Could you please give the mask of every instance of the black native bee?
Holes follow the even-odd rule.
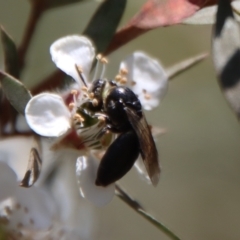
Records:
[[[101,160],[98,170],[95,184],[99,186],[106,186],[118,180],[128,172],[134,164],[140,153],[150,179],[153,185],[156,186],[159,180],[160,170],[158,159],[158,153],[150,129],[143,113],[141,104],[138,98],[133,91],[126,87],[119,86],[113,81],[98,79],[93,82],[89,92],[94,94],[95,102],[90,101],[85,104],[86,108],[95,114],[102,114],[105,116],[106,124],[105,130],[108,130],[119,135],[108,148]]]

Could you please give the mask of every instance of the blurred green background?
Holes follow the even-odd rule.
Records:
[[[217,83],[210,56],[207,60],[182,74],[170,82],[168,94],[157,111],[147,113],[148,122],[156,126],[167,129],[167,133],[158,138],[158,147],[161,157],[162,173],[161,180],[157,188],[148,185],[140,179],[134,169],[120,182],[128,192],[142,203],[153,215],[164,223],[184,240],[240,240],[240,185],[240,150],[239,146],[240,138],[240,130],[238,122],[226,102]],[[107,76],[113,77],[118,69],[119,62],[127,55],[136,50],[142,50],[158,59],[167,67],[181,60],[205,51],[211,51],[211,26],[195,26],[179,25],[174,27],[162,28],[152,31],[138,38],[110,55],[110,62]],[[81,33],[98,5],[97,1],[87,1],[82,3],[54,9],[45,13],[39,24],[27,57],[28,67],[25,71],[22,78],[29,88],[53,71],[55,67],[50,58],[49,51],[50,44],[58,38],[70,34]],[[101,209],[93,207],[97,225],[93,228],[95,239],[102,240],[139,239],[164,240],[170,239],[160,232],[153,226],[139,216],[116,197],[109,205]],[[0,0],[0,22],[18,44],[20,41],[30,8],[27,0]],[[126,23],[131,16],[136,13],[145,1],[141,0],[130,0],[121,23]]]

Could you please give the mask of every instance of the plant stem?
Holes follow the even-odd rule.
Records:
[[[44,1],[40,0],[41,1],[31,1],[31,8],[30,12],[24,32],[23,37],[18,50],[19,59],[19,63],[20,69],[21,70],[24,68],[26,55],[28,49],[33,36],[36,29],[37,24],[45,9]]]
[[[182,240],[177,236],[168,228],[163,224],[156,219],[148,213],[146,211],[140,204],[126,193],[120,186],[116,184],[116,186],[115,191],[117,196],[124,202],[133,209],[139,214],[147,220],[161,231],[163,232],[169,237],[173,240]]]

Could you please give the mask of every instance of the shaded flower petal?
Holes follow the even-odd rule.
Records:
[[[131,88],[138,97],[142,105],[145,110],[151,110],[159,105],[159,101],[162,100],[165,95],[167,90],[168,82],[167,76],[164,70],[158,61],[149,57],[145,53],[141,52],[135,52],[126,58],[120,65],[120,69],[126,69],[128,72],[127,77],[128,81],[127,84],[129,88]]]
[[[67,74],[80,83],[82,82],[80,78],[78,73],[77,73],[75,65],[79,66],[82,69],[85,80],[87,79],[95,56],[95,50],[90,40],[85,37],[76,35],[68,36],[59,39],[52,44],[50,48],[50,52],[53,61],[56,65],[59,68]]]
[[[109,186],[105,187],[100,187],[95,185],[95,182],[98,168],[100,161],[95,158],[91,155],[89,157],[83,156],[82,156],[77,159],[76,166],[76,172],[81,195],[89,201],[97,206],[103,206],[110,202],[114,196],[115,186],[114,184],[110,184]]]
[[[15,191],[17,187],[16,176],[16,175],[10,167],[6,164],[2,162],[0,162],[0,201],[7,198],[12,195]]]
[[[8,219],[8,228],[11,229],[48,229],[51,225],[55,216],[55,210],[53,202],[49,194],[47,196],[47,193],[41,189],[36,187],[28,188],[29,189],[18,187],[15,192],[14,195],[4,201],[1,202],[0,207],[0,216]]]
[[[35,187],[28,189],[17,186],[16,174],[13,171],[6,163],[0,162],[0,201],[0,219],[5,219],[6,226],[9,230],[18,229],[46,229],[50,227],[52,223],[55,214],[55,210],[53,202],[51,197],[46,192],[39,188]]]
[[[71,127],[70,120],[71,115],[67,107],[64,103],[62,98],[56,94],[45,93],[34,96],[28,103],[26,107],[25,112],[26,119],[30,127],[37,133],[43,136],[50,137],[57,137],[62,135],[67,132],[67,130]]]
[[[21,181],[23,178],[25,174],[27,166],[30,151],[32,147],[33,138],[31,137],[13,136],[15,137],[9,137],[2,140],[0,140],[0,162],[4,162],[5,163],[15,172],[16,176],[14,181],[16,182],[16,177],[17,177],[17,181]]]
[[[149,184],[149,185],[152,184],[145,167],[142,159],[140,158],[138,158],[134,165],[134,166],[139,174],[141,175],[139,176]]]

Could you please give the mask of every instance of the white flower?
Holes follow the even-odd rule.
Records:
[[[84,36],[73,35],[62,38],[53,43],[50,48],[50,52],[53,60],[57,67],[73,78],[77,82],[74,86],[74,90],[66,96],[61,96],[51,93],[43,93],[33,97],[28,103],[25,110],[26,119],[30,127],[38,134],[47,137],[56,137],[57,141],[53,148],[55,149],[64,146],[70,147],[79,150],[85,150],[94,147],[95,149],[101,147],[101,142],[96,137],[103,127],[96,118],[95,124],[85,126],[86,122],[79,112],[79,108],[84,102],[84,81],[88,87],[91,83],[89,76],[93,61],[95,57],[95,50],[91,42]],[[160,101],[166,93],[168,80],[164,70],[157,60],[151,58],[144,53],[140,52],[135,52],[124,60],[120,65],[119,74],[115,77],[119,84],[128,86],[138,97],[141,102],[142,106],[145,110],[151,110],[158,106]],[[114,185],[112,184],[106,187],[100,187],[95,185],[96,174],[99,162],[91,153],[85,151],[84,156],[80,156],[77,160],[77,174],[81,195],[98,205],[103,205],[110,201],[114,194]],[[90,139],[93,134],[96,138]]]
[[[22,167],[26,169],[27,159],[27,152],[30,152],[32,137],[14,137],[5,139],[0,141],[0,235],[6,239],[24,239],[41,240],[45,239],[64,240],[92,239],[92,226],[94,221],[91,210],[79,196],[78,190],[76,186],[76,180],[74,176],[75,168],[74,161],[64,161],[64,168],[62,172],[62,165],[54,161],[58,168],[55,168],[55,174],[51,178],[51,184],[40,183],[30,188],[25,188],[19,187],[19,179],[22,175]],[[47,177],[52,166],[51,152],[46,151],[44,155],[44,171],[42,176]],[[65,159],[69,156],[68,152],[66,155],[60,154]]]

